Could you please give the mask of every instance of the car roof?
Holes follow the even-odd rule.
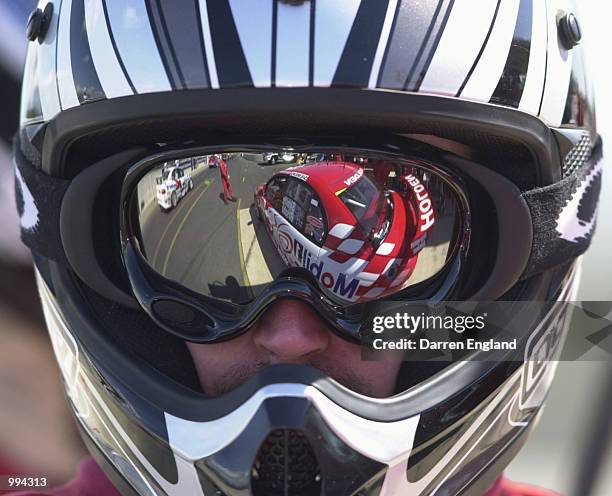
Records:
[[[280,174],[289,175],[305,181],[315,189],[319,195],[325,192],[329,194],[335,194],[349,187],[352,183],[345,182],[355,175],[362,167],[351,162],[330,162],[324,161],[297,167],[293,167],[280,172]]]

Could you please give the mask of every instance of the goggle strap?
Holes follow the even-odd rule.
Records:
[[[39,255],[67,265],[68,263],[62,242],[60,228],[61,205],[70,181],[50,176],[36,168],[22,153],[17,142],[14,152],[15,176],[15,192],[18,212],[20,217],[21,235],[22,242],[35,253]]]
[[[589,160],[571,174],[559,181],[548,186],[527,191],[522,195],[531,212],[533,228],[533,242],[528,264],[522,277],[524,279],[570,261],[583,254],[590,245],[594,232],[602,178],[602,144],[599,138]]]

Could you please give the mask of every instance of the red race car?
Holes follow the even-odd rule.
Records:
[[[276,174],[266,183],[259,186],[255,193],[255,204],[278,252],[288,267],[304,267],[312,273],[322,286],[339,298],[353,302],[364,301],[396,292],[406,287],[417,263],[418,253],[426,245],[428,234],[435,222],[433,201],[421,180],[414,174],[395,174],[394,180],[404,186],[395,191],[381,186],[391,171],[391,167],[374,166],[375,176],[367,173],[361,164],[346,162],[320,162],[300,167],[289,168]]]

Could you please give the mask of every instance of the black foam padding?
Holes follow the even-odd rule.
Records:
[[[103,331],[117,346],[144,361],[175,381],[196,391],[201,392],[200,384],[193,361],[184,341],[177,338],[161,329],[142,311],[132,310],[104,298],[82,284],[81,290],[89,303],[98,323]]]

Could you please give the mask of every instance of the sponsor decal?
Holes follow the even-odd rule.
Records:
[[[351,277],[343,272],[336,273],[326,270],[325,262],[313,256],[311,252],[295,239],[293,239],[293,255],[298,265],[308,270],[325,288],[342,297],[348,299],[353,298],[359,286],[359,280]]]
[[[304,181],[307,181],[309,177],[309,175],[302,173],[294,171],[290,171],[289,173],[291,176]]]
[[[340,297],[350,300],[354,297],[359,287],[360,281],[357,279],[343,272],[338,272],[327,269],[324,261],[318,258],[306,247],[291,234],[294,228],[281,221],[282,217],[270,209],[274,218],[270,225],[273,241],[283,260],[289,265],[296,267],[302,267],[309,271],[317,280],[324,287]]]
[[[407,176],[407,181],[413,191],[418,203],[418,213],[420,217],[420,231],[424,232],[430,229],[433,225],[435,221],[433,206],[432,202],[426,189],[417,177],[411,174]]]
[[[352,185],[358,181],[362,177],[364,172],[362,168],[359,168],[354,174],[344,181],[344,183],[347,187]]]

